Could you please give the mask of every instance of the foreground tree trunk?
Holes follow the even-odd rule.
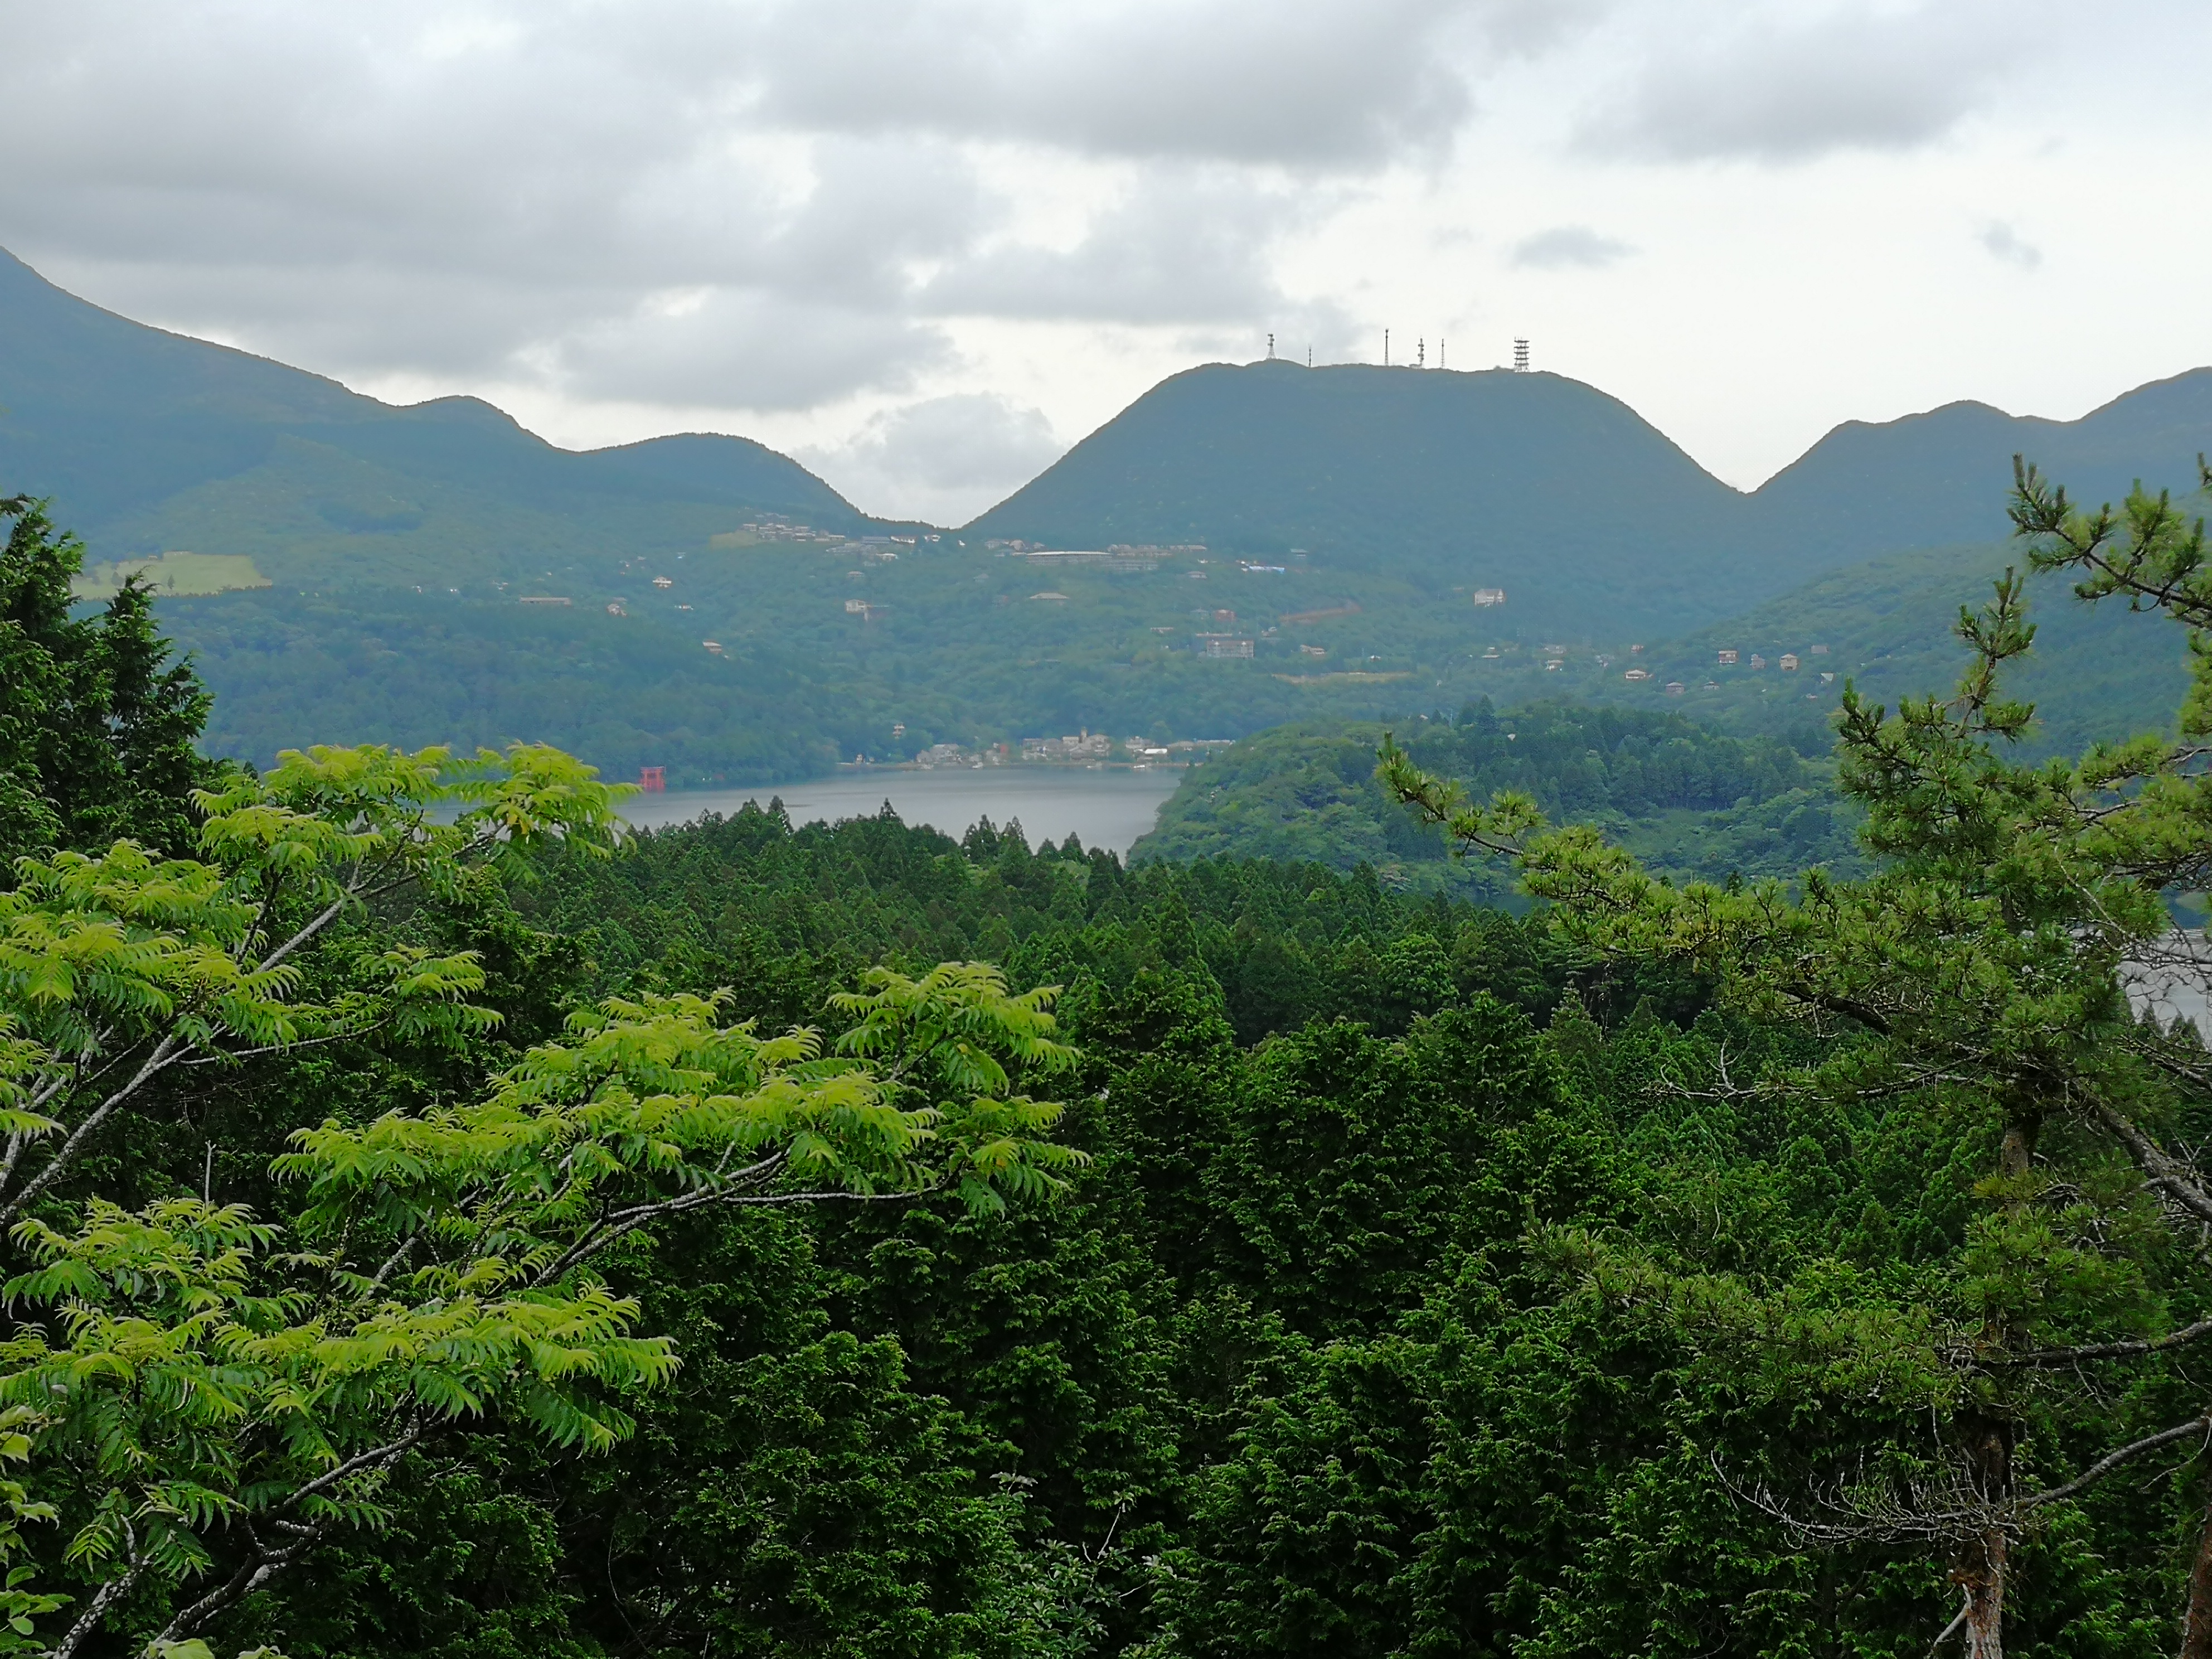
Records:
[[[2212,1504],[2209,1504],[2190,1579],[2180,1659],[2212,1659]]]
[[[1952,1577],[1966,1595],[1963,1620],[1966,1659],[2002,1659],[2002,1626],[2009,1540],[2002,1527],[1992,1524],[1965,1541],[1954,1559]],[[1984,1418],[1968,1425],[1965,1447],[1972,1471],[1973,1481],[1984,1502],[2002,1504],[2011,1495],[2011,1425]],[[2008,1170],[2026,1149],[2008,1133],[2005,1150]]]
[[[1965,1592],[1964,1632],[1966,1659],[2002,1659],[2002,1626],[2007,1543],[2002,1530],[1991,1528],[1968,1542],[1957,1559],[1952,1577]]]

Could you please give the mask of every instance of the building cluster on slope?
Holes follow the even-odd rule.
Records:
[[[746,538],[756,542],[809,544],[874,562],[896,560],[900,548],[910,548],[942,540],[938,533],[874,534],[854,538],[841,532],[816,529],[775,514],[767,514],[740,525],[735,532],[709,538],[713,545],[741,545]]]
[[[1086,730],[1079,734],[1053,738],[1025,738],[1021,740],[1021,758],[1025,762],[1103,759],[1110,757],[1114,745],[1111,738],[1103,733],[1091,734]]]
[[[1024,558],[1050,567],[1094,568],[1111,574],[1141,574],[1156,570],[1164,560],[1179,556],[1206,554],[1206,544],[1113,544],[1103,549],[1053,549],[1017,539],[994,540],[985,543],[986,547],[1006,556]]]

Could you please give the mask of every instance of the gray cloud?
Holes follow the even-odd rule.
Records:
[[[1094,219],[1080,241],[1067,250],[1018,245],[993,248],[938,276],[921,290],[921,303],[941,315],[983,314],[1167,323],[1259,318],[1289,308],[1273,280],[1271,245],[1302,217],[1297,200],[1287,191],[1260,190],[1234,174],[1155,174]]]
[[[2027,241],[2007,222],[1992,222],[1984,228],[1979,237],[1980,243],[1992,256],[2024,271],[2031,271],[2039,267],[2043,256],[2040,249]]]
[[[745,387],[749,408],[779,409],[862,389],[897,391],[949,350],[932,317],[957,314],[1251,327],[1292,315],[1268,272],[1274,246],[1297,215],[1279,174],[1356,173],[1444,143],[1468,112],[1470,62],[1534,49],[1565,15],[1521,0],[1317,0],[1286,12],[1256,0],[639,0],[618,8],[538,8],[490,0],[462,13],[438,0],[398,0],[364,14],[262,0],[191,0],[149,11],[122,0],[84,0],[73,7],[14,9],[0,91],[0,242],[94,297],[173,327],[211,333],[342,376],[495,376],[594,398],[682,401]],[[1084,159],[1157,158],[1071,251],[1026,246],[1012,206],[983,184],[988,152],[1012,143]]]
[[[955,394],[921,401],[878,415],[848,444],[836,448],[807,450],[801,458],[852,499],[866,501],[899,501],[906,513],[940,523],[963,523],[1024,484],[1065,451],[1042,412],[990,394]]]
[[[1986,102],[2021,55],[2030,21],[2016,8],[1998,9],[1992,0],[1954,0],[1902,10],[1850,0],[1846,4],[1810,15],[1733,11],[1717,27],[1670,9],[1665,33],[1638,58],[1638,69],[1583,125],[1580,143],[1588,149],[1668,160],[1744,159],[1787,162],[1841,149],[1905,149],[1937,139]]]
[[[757,84],[763,114],[810,130],[912,131],[1042,142],[1088,155],[1198,159],[1302,167],[1370,166],[1447,138],[1468,114],[1471,100],[1461,53],[1446,48],[1472,37],[1487,42],[1492,21],[1505,50],[1529,27],[1521,8],[1485,0],[1313,0],[1290,9],[1258,0],[1137,0],[1137,3],[1023,3],[1018,0],[811,0],[779,6],[763,39],[777,68]]]
[[[641,305],[629,315],[574,329],[544,349],[544,362],[562,388],[585,398],[772,411],[802,410],[864,390],[898,390],[910,386],[918,372],[948,361],[951,343],[935,327],[878,313],[805,302],[782,295],[718,289],[665,296]]]
[[[1531,234],[1515,245],[1509,259],[1516,267],[1541,269],[1602,268],[1630,255],[1634,251],[1628,244],[1605,236],[1584,225],[1561,225]]]

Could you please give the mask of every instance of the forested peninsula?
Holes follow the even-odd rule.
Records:
[[[661,832],[624,832],[615,787],[562,750],[307,747],[258,769],[204,752],[211,699],[161,636],[145,586],[73,606],[83,546],[20,497],[0,562],[0,1652],[66,1656],[1092,1656],[1710,1655],[2212,1655],[2211,1268],[2211,1057],[2161,1000],[2198,954],[2170,906],[2212,882],[2212,653],[2153,734],[2061,760],[2022,759],[2034,714],[2008,690],[2035,633],[2017,574],[1961,621],[1958,687],[1886,708],[1843,689],[1829,755],[1657,715],[1540,705],[1326,736],[1315,764],[1247,755],[1283,842],[1267,857],[1224,851],[1194,810],[1139,861],[983,822],[958,841],[890,815],[795,826],[778,805]],[[2061,574],[2160,650],[2212,629],[2202,527],[2154,495],[2088,514],[2025,468],[2011,501],[2019,563]],[[1786,806],[1756,868],[1656,874],[1611,824]],[[1291,808],[1304,788],[1374,826],[1401,870],[1309,856]]]

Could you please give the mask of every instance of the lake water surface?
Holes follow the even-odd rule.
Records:
[[[858,769],[821,778],[733,789],[678,791],[632,796],[620,808],[626,821],[641,827],[659,827],[692,821],[708,812],[733,815],[750,799],[763,805],[780,795],[793,824],[874,815],[887,799],[906,823],[930,825],[957,838],[982,816],[1000,827],[1018,818],[1032,846],[1042,838],[1058,842],[1073,831],[1085,847],[1103,847],[1125,854],[1136,839],[1153,828],[1158,808],[1182,780],[1182,768],[1154,768],[1143,770],[1029,766],[933,769]]]

